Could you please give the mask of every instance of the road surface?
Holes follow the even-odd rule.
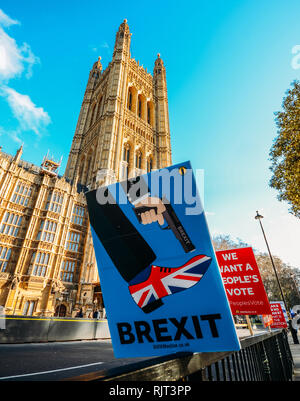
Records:
[[[88,341],[61,342],[53,343],[19,344],[0,344],[0,381],[20,381],[37,381],[60,380],[99,370],[103,370],[145,359],[148,358],[139,358],[115,359],[112,348],[111,341],[107,340],[98,340],[92,341]]]
[[[0,344],[0,381],[56,381],[96,371],[109,369],[139,361],[149,359],[147,358],[129,358],[115,359],[112,347],[110,340],[89,340],[87,341],[78,341],[22,344]],[[250,336],[249,329],[238,329],[237,331],[240,338]],[[255,334],[260,334],[265,330],[255,330]]]

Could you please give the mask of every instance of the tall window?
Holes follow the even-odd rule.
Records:
[[[128,145],[124,145],[123,157],[123,161],[127,161],[125,162],[129,163],[130,157],[130,146]]]
[[[130,146],[129,144],[125,144],[124,146],[123,153],[123,161],[121,169],[121,179],[127,179],[129,170],[130,151]]]
[[[48,196],[46,207],[46,210],[52,211],[58,213],[62,212],[61,211],[63,200],[63,195],[58,192],[55,191],[51,191]]]
[[[99,101],[98,106],[97,113],[97,117],[98,119],[101,115],[101,113],[102,109],[101,111],[102,106],[103,96],[102,96]]]
[[[30,267],[31,270],[31,274],[35,276],[40,276],[45,277],[47,273],[47,269],[49,260],[50,253],[38,252],[34,252],[32,256]]]
[[[39,240],[40,240],[53,243],[54,241],[55,236],[57,228],[57,223],[52,221],[47,220],[43,220],[41,223],[39,231],[36,239]]]
[[[72,217],[71,221],[75,224],[81,225],[83,224],[84,214],[85,209],[84,208],[77,205],[74,205],[73,210]]]
[[[130,155],[130,146],[128,145],[124,145],[123,160],[125,162],[129,163]]]
[[[11,254],[11,248],[7,248],[7,247],[0,246],[0,270],[1,272],[5,272],[7,267],[8,262]]]
[[[22,218],[23,217],[16,214],[7,211],[3,219],[1,227],[0,232],[4,234],[9,235],[16,237],[18,234],[21,224]]]
[[[149,158],[147,162],[147,172],[151,172],[153,168],[153,162],[152,158]]]
[[[136,168],[137,168],[141,169],[142,157],[142,153],[140,152],[139,151],[136,155]]]
[[[90,174],[91,173],[90,168],[91,166],[91,162],[92,156],[90,156],[87,161],[86,169],[86,173],[85,182],[87,182]]]
[[[151,110],[149,104],[147,107],[147,120],[148,124],[151,124]]]
[[[90,122],[90,126],[93,124],[94,120],[95,112],[96,108],[96,104],[95,104],[92,109],[91,118]]]
[[[35,304],[36,301],[26,301],[25,306],[24,304],[23,315],[31,316],[34,310]]]
[[[11,201],[17,204],[27,206],[32,193],[32,186],[25,184],[19,181],[12,196]]]
[[[80,165],[80,169],[79,167],[80,173],[80,178],[79,182],[82,183],[84,178],[84,168],[85,162],[85,158],[84,156],[81,160]]]
[[[78,252],[79,243],[80,239],[80,235],[81,234],[70,231],[69,230],[67,237],[66,245],[66,249],[74,252]]]
[[[132,93],[130,89],[129,88],[128,99],[128,109],[131,110],[132,110]]]
[[[61,280],[63,281],[72,282],[73,280],[75,269],[75,261],[69,260],[65,260],[62,262],[61,271]]]
[[[142,109],[142,103],[140,97],[138,100],[138,115],[141,119]]]

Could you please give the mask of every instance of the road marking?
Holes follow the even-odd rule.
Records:
[[[67,370],[78,369],[91,366],[99,365],[105,363],[103,362],[96,362],[98,363],[94,363],[83,365],[72,367],[59,369],[33,373],[19,375],[3,377],[0,377],[0,380],[2,380],[14,378],[30,376],[47,374],[50,373],[58,372]]]

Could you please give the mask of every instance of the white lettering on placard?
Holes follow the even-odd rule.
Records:
[[[236,253],[232,253],[228,254],[224,254],[222,255],[224,260],[229,260],[236,259],[234,260],[238,259],[236,255]]]

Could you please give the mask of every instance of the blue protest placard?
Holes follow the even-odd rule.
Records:
[[[91,227],[100,280],[115,357],[157,356],[179,352],[206,352],[239,350],[240,346],[212,244],[204,212],[197,189],[194,175],[189,161],[121,182],[100,188],[86,193]]]

